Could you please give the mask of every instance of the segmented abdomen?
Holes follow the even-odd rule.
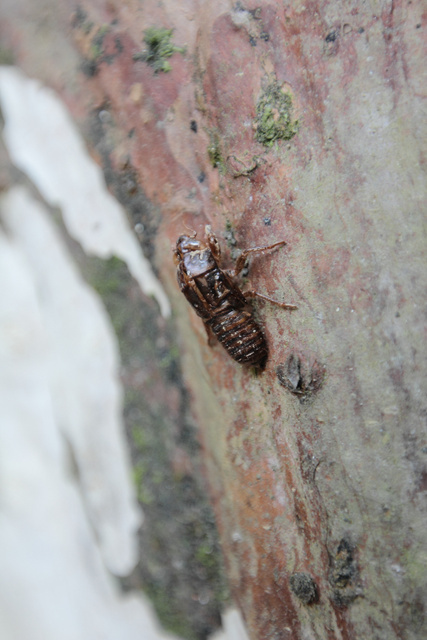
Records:
[[[214,333],[233,359],[240,363],[263,365],[267,359],[268,353],[268,348],[263,334],[260,328],[248,312],[238,309],[231,309],[220,315],[216,315],[207,322],[211,327]]]

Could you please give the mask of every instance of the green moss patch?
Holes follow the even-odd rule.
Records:
[[[293,119],[292,114],[293,110],[292,103],[292,97],[290,93],[285,91],[278,83],[274,82],[265,89],[258,102],[256,108],[256,120],[255,118],[256,131],[255,136],[257,141],[268,147],[272,146],[275,141],[280,139],[287,140],[291,139],[298,131],[298,121]]]
[[[220,144],[219,135],[214,131],[210,131],[210,141],[207,150],[210,162],[213,167],[219,169],[223,174],[225,171],[225,163],[222,154]]]
[[[143,60],[153,68],[155,73],[162,72],[167,72],[171,70],[171,65],[168,59],[176,52],[185,53],[185,48],[175,46],[172,42],[173,29],[151,27],[144,32],[144,41],[147,46],[147,50],[136,54],[133,57],[134,60]]]

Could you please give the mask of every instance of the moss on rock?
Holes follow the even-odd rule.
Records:
[[[289,140],[298,132],[298,120],[293,120],[292,111],[293,113],[292,98],[290,93],[284,90],[282,86],[276,82],[272,82],[265,90],[259,99],[256,108],[256,121],[255,119],[256,131],[255,136],[257,141],[268,147],[272,146],[275,141],[280,139]]]
[[[176,52],[185,53],[185,48],[175,46],[172,42],[172,37],[173,29],[150,27],[144,33],[144,41],[148,48],[144,51],[133,55],[134,60],[142,60],[154,68],[155,73],[161,72],[167,72],[171,70],[171,65],[168,59]]]

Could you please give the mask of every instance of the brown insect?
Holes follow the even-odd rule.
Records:
[[[271,302],[285,309],[292,310],[298,308],[294,305],[278,302],[253,290],[243,293],[233,279],[242,271],[249,255],[261,252],[285,245],[286,241],[280,241],[268,246],[251,248],[243,251],[237,260],[234,270],[223,270],[220,265],[221,253],[219,242],[209,226],[205,230],[205,241],[196,240],[196,233],[192,236],[183,235],[178,238],[174,256],[177,267],[177,276],[180,289],[203,321],[209,337],[214,334],[228,352],[231,357],[240,363],[264,366],[268,356],[268,347],[261,329],[248,309],[248,300],[255,297]]]

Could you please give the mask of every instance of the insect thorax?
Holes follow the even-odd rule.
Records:
[[[190,252],[184,255],[183,258],[184,265],[187,275],[194,278],[202,275],[212,268],[217,266],[209,248],[199,250]]]

